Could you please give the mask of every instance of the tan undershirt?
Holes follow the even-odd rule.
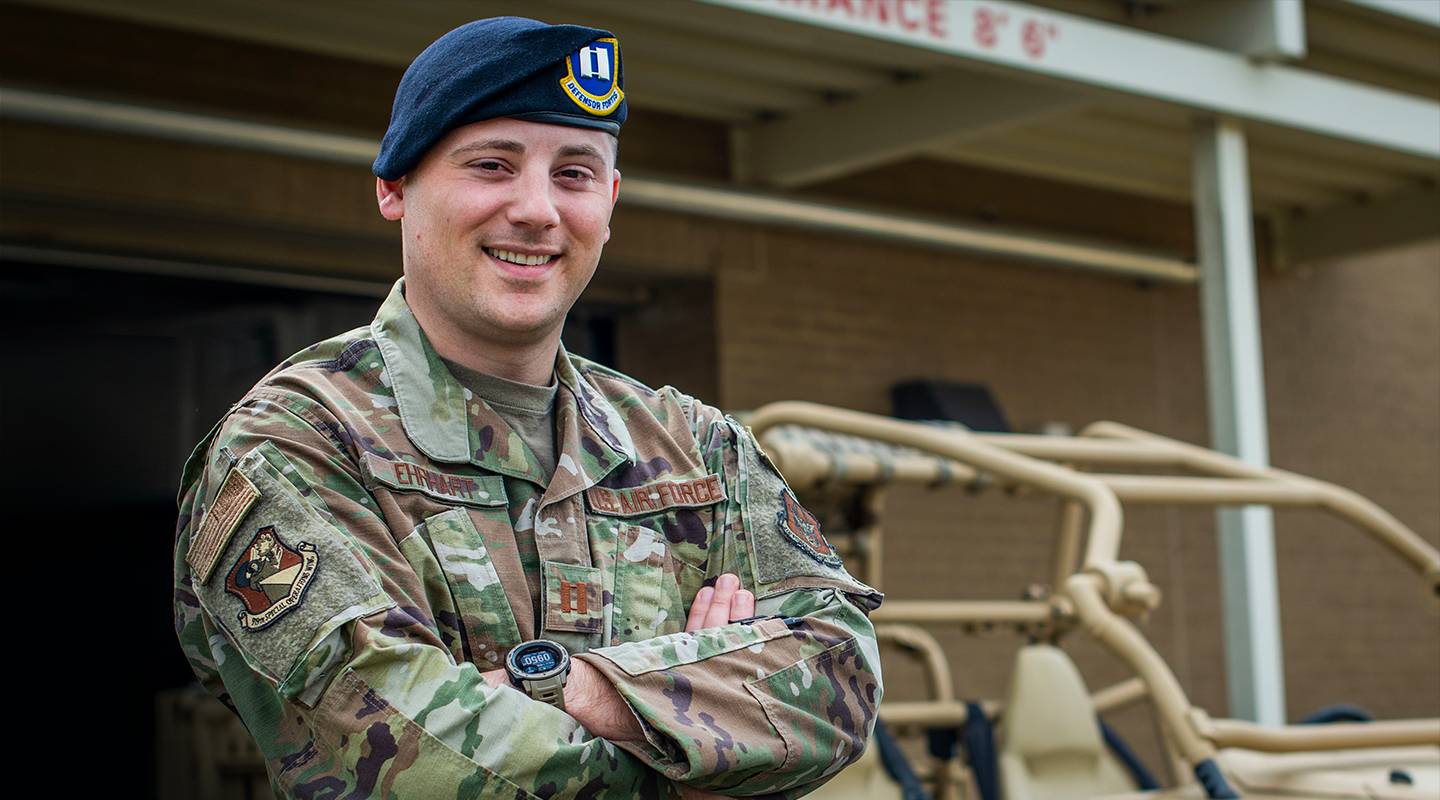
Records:
[[[442,357],[443,362],[461,385],[490,405],[531,450],[545,476],[546,486],[556,467],[558,456],[555,445],[554,420],[554,404],[559,384],[552,375],[551,386],[541,387],[514,381],[475,370]]]

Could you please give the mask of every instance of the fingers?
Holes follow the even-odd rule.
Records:
[[[480,673],[482,677],[486,680],[487,684],[493,688],[497,688],[508,684],[509,680],[508,673],[502,669],[498,669]]]
[[[706,586],[699,590],[690,609],[684,630],[688,633],[705,628],[705,622],[714,594],[714,588]]]
[[[715,584],[715,592],[709,609],[706,614],[704,627],[718,627],[727,624],[730,618],[731,604],[735,594],[739,589],[739,580],[735,575],[727,573],[720,575]]]
[[[732,599],[729,620],[736,620],[747,619],[755,615],[755,597],[753,593],[739,588]]]
[[[725,625],[731,620],[745,619],[754,615],[755,599],[752,592],[740,588],[740,582],[737,576],[727,573],[718,578],[714,587],[704,587],[697,594],[688,614],[685,628],[687,632]]]

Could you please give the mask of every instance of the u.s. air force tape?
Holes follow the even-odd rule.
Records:
[[[660,481],[633,487],[615,489],[599,486],[589,488],[585,494],[592,510],[600,514],[625,517],[657,513],[670,508],[697,508],[712,505],[726,499],[726,492],[720,475],[712,474],[696,478]]]

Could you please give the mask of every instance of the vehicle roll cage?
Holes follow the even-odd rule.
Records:
[[[1064,500],[1052,558],[1052,594],[1023,600],[889,600],[871,615],[882,637],[898,641],[923,658],[931,675],[932,702],[884,702],[879,716],[892,726],[954,727],[963,724],[967,707],[954,699],[944,654],[920,626],[1009,627],[1034,636],[1056,635],[1078,627],[1097,639],[1133,670],[1136,676],[1091,695],[1099,714],[1148,699],[1153,703],[1169,753],[1178,778],[1212,769],[1216,750],[1227,747],[1283,752],[1440,743],[1440,718],[1270,727],[1238,720],[1214,719],[1192,704],[1170,668],[1128,618],[1157,607],[1161,595],[1139,564],[1118,559],[1123,527],[1123,504],[1264,505],[1321,509],[1347,520],[1398,555],[1421,575],[1421,592],[1432,611],[1440,613],[1440,552],[1385,510],[1353,491],[1291,472],[1248,464],[1227,455],[1113,422],[1096,422],[1073,436],[974,433],[956,424],[911,422],[805,402],[787,401],[768,404],[743,417],[792,487],[805,488],[839,484],[867,487],[872,501],[887,483],[950,484],[976,489],[995,484],[1012,491],[1054,494]],[[866,577],[878,583],[883,537],[875,525],[866,544]],[[1124,466],[1184,470],[1194,474],[1164,475],[1081,471]]]

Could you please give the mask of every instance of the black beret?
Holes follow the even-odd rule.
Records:
[[[622,64],[618,43],[608,31],[570,25],[549,25],[516,16],[478,20],[448,32],[422,52],[407,69],[397,90],[390,124],[372,169],[383,180],[397,180],[415,167],[432,145],[453,129],[475,122],[504,117],[618,133],[626,117]]]

